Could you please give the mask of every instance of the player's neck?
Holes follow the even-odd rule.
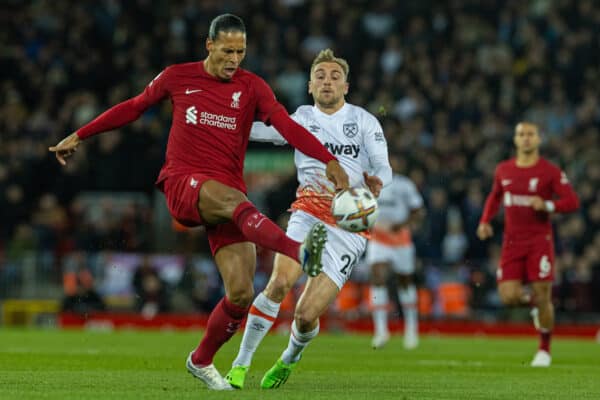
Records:
[[[333,105],[330,107],[324,107],[318,103],[316,103],[317,108],[322,112],[326,114],[331,115],[335,113],[341,109],[345,104],[345,100],[343,100],[337,104]]]
[[[540,157],[538,152],[533,152],[529,154],[525,154],[523,153],[517,154],[516,161],[516,165],[519,167],[530,167],[536,164],[538,161]]]

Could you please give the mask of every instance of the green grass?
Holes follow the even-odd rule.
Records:
[[[503,339],[480,337],[424,337],[418,350],[403,351],[401,338],[396,337],[382,350],[374,351],[369,346],[369,336],[321,335],[308,348],[301,362],[284,387],[271,391],[258,389],[262,373],[272,365],[287,343],[287,337],[279,335],[268,336],[257,354],[243,391],[229,392],[209,392],[185,371],[184,363],[188,353],[196,344],[201,334],[184,332],[137,332],[129,331],[108,333],[76,331],[34,330],[0,330],[0,399],[272,399],[510,399],[600,399],[600,344],[594,342],[558,339],[553,342],[554,365],[549,369],[534,369],[528,366],[537,344],[535,338]],[[236,352],[241,335],[237,334],[222,350],[214,362],[225,375]]]

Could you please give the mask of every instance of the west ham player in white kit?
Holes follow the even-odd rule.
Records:
[[[319,332],[319,318],[325,311],[349,277],[353,267],[365,250],[367,241],[364,234],[353,233],[337,228],[330,210],[335,188],[325,177],[324,164],[297,151],[295,155],[299,184],[297,199],[292,205],[293,213],[288,224],[287,235],[293,238],[303,238],[314,222],[321,221],[326,224],[328,240],[322,254],[323,272],[315,277],[309,277],[303,293],[296,307],[288,345],[275,364],[263,377],[261,383],[261,388],[277,388],[286,381],[300,359],[303,350]],[[301,106],[291,117],[305,127],[338,158],[349,176],[351,187],[366,184],[377,197],[383,186],[391,181],[392,172],[388,160],[387,146],[381,126],[375,117],[362,108],[346,103],[344,97],[348,89],[348,66],[345,60],[335,57],[332,51],[328,49],[321,52],[312,63],[309,90],[315,101],[315,106]],[[239,352],[226,378],[233,387],[242,388],[255,351],[273,324],[278,314],[281,302],[302,274],[302,270],[296,260],[277,253],[273,272],[266,288],[254,301],[251,307]],[[286,143],[274,128],[254,125],[250,139],[281,144]]]
[[[372,270],[371,303],[374,328],[374,336],[372,342],[373,348],[379,348],[385,345],[390,337],[388,325],[388,307],[389,299],[386,279],[391,269],[395,275],[398,286],[398,295],[402,308],[404,319],[404,348],[411,349],[418,346],[418,324],[417,293],[412,277],[415,270],[415,250],[411,237],[410,227],[415,219],[419,216],[423,206],[423,199],[413,182],[408,178],[402,175],[394,174],[391,184],[383,189],[378,200],[379,206],[379,216],[368,245],[366,260]],[[391,161],[395,171],[395,159],[391,158]]]

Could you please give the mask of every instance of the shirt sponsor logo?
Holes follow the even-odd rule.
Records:
[[[353,145],[334,144],[326,142],[324,145],[333,155],[345,155],[350,156],[353,158],[357,158],[360,152],[360,146],[352,144]]]
[[[358,127],[357,123],[353,122],[351,123],[344,123],[343,126],[343,132],[345,136],[349,138],[353,138],[358,132]]]
[[[236,117],[231,117],[219,114],[214,114],[203,111],[198,117],[198,112],[195,106],[192,106],[186,109],[186,123],[195,125],[200,124],[228,130],[235,131],[237,127],[237,121]]]
[[[191,124],[196,125],[197,123],[197,110],[195,106],[191,106],[186,109],[186,124]]]
[[[385,137],[383,132],[379,131],[380,132],[375,132],[374,137],[375,141],[378,142],[385,142]]]
[[[509,192],[504,192],[504,207],[517,206],[530,207],[534,196],[526,195],[516,195]]]
[[[241,97],[242,93],[241,91],[237,91],[232,94],[232,98],[231,107],[234,108],[239,108],[240,106],[239,102]]]

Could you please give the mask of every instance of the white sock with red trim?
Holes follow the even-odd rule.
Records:
[[[312,339],[318,335],[319,331],[319,324],[317,324],[316,328],[311,331],[304,333],[299,332],[296,326],[296,322],[294,320],[291,327],[291,331],[290,338],[288,343],[288,347],[283,351],[281,358],[284,363],[288,365],[299,361],[302,352],[308,345]]]
[[[415,285],[411,284],[405,289],[399,289],[398,294],[402,308],[403,313],[404,317],[405,327],[405,332],[407,331],[413,334],[418,335],[418,322],[417,299],[417,294]]]
[[[256,298],[250,308],[242,340],[238,354],[235,360],[233,361],[232,366],[250,366],[252,361],[253,356],[262,341],[276,320],[281,305],[269,299],[261,292]]]
[[[388,291],[385,286],[372,286],[370,288],[370,292],[372,312],[372,316],[374,327],[374,336],[389,334],[388,323],[388,306],[389,300]]]

